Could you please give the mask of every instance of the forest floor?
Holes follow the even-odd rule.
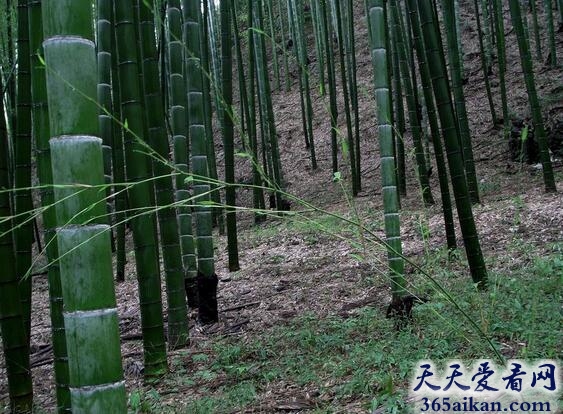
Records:
[[[492,125],[481,71],[473,11],[462,1],[462,33],[468,82],[465,89],[482,202],[473,209],[490,277],[489,291],[477,293],[471,281],[457,225],[459,252],[448,256],[436,173],[430,179],[437,205],[424,209],[418,190],[412,152],[408,152],[408,196],[402,200],[401,227],[404,254],[415,264],[406,265],[409,289],[430,299],[414,309],[414,322],[400,333],[384,315],[391,294],[384,250],[373,237],[384,237],[372,75],[363,12],[358,1],[357,45],[362,157],[362,191],[356,199],[349,199],[349,165],[341,153],[342,182],[332,181],[330,150],[330,129],[327,98],[314,96],[316,150],[319,168],[313,172],[302,135],[297,85],[289,92],[274,91],[273,97],[287,192],[309,204],[293,201],[291,214],[271,217],[262,225],[253,226],[253,212],[239,212],[240,271],[228,273],[225,237],[217,235],[216,246],[220,323],[205,327],[195,324],[192,313],[190,348],[169,353],[170,372],[156,386],[143,385],[139,306],[132,241],[128,240],[127,281],[116,285],[130,412],[197,413],[258,413],[299,412],[323,413],[406,412],[410,401],[407,390],[414,363],[420,359],[448,360],[485,358],[494,359],[494,353],[480,335],[435,288],[425,273],[441,284],[489,337],[505,358],[546,358],[563,360],[560,310],[563,294],[563,161],[554,160],[558,194],[544,194],[541,169],[509,160],[508,148],[501,129]],[[51,412],[55,407],[46,276],[36,276],[33,281],[32,361],[37,412]],[[563,71],[536,61],[538,88],[548,126],[563,118]],[[507,29],[508,89],[511,114],[529,120],[530,116],[514,33]],[[237,182],[251,182],[251,172],[244,156],[236,162]],[[8,403],[3,360],[0,364],[0,410]],[[240,190],[237,195],[239,206],[251,208],[251,190]],[[492,75],[497,113],[501,116],[496,74]],[[563,34],[557,33],[559,57],[563,56]],[[222,165],[222,146],[217,144],[218,158]],[[412,146],[407,133],[406,140],[409,151]],[[506,27],[511,28],[507,12]]]

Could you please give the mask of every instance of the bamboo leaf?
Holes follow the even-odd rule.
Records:
[[[529,134],[529,127],[527,124],[521,132],[521,140],[523,143],[527,141]]]
[[[360,255],[352,253],[351,252],[350,256],[360,262],[363,262],[364,261],[364,257]]]

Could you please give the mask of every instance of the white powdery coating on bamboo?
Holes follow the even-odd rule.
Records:
[[[43,47],[50,44],[65,43],[81,43],[85,44],[95,48],[95,43],[88,39],[82,37],[69,35],[55,35],[43,41]]]
[[[102,144],[102,139],[96,136],[80,134],[75,135],[65,134],[66,135],[52,136],[49,143],[54,144],[61,145],[74,144],[78,142],[90,142]]]
[[[98,309],[94,310],[82,311],[64,312],[65,316],[71,317],[84,318],[89,318],[106,316],[110,315],[117,314],[117,308],[105,308],[103,309]]]
[[[98,393],[102,391],[107,391],[120,388],[125,386],[125,381],[119,381],[114,383],[102,384],[94,386],[73,387],[69,387],[71,393],[80,395],[85,396],[89,396],[93,394]]]
[[[65,233],[71,236],[76,233],[83,232],[85,229],[94,231],[99,230],[93,237],[95,237],[101,234],[110,230],[111,226],[104,224],[92,224],[86,225],[73,224],[63,227],[56,227],[57,233]]]

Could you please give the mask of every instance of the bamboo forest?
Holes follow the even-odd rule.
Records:
[[[563,196],[563,0],[0,0],[0,413],[186,413],[282,413],[563,412]]]

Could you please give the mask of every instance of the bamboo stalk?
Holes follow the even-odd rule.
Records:
[[[398,50],[400,67],[402,78],[402,85],[404,86],[407,103],[409,120],[415,151],[416,163],[419,182],[423,199],[426,206],[434,204],[432,193],[429,184],[427,167],[425,163],[424,152],[422,144],[420,122],[418,114],[417,103],[411,76],[409,72],[409,67],[406,56],[403,32],[400,23],[401,16],[397,6],[396,0],[390,0],[390,4],[392,27],[396,42],[396,46]]]
[[[175,166],[179,173],[176,177],[176,201],[180,204],[178,208],[178,222],[180,242],[185,278],[184,282],[188,306],[192,309],[198,308],[197,281],[197,266],[193,233],[191,208],[188,206],[190,197],[185,181],[189,173],[188,148],[188,131],[186,91],[186,83],[184,75],[184,48],[182,40],[182,17],[179,0],[168,1],[167,12],[168,27],[169,79],[170,90],[169,95],[171,126],[173,145],[173,157]]]
[[[386,47],[387,26],[385,20],[384,4],[382,0],[368,0],[367,6],[370,23],[370,39],[376,98],[379,142],[381,163],[381,170],[385,225],[386,241],[388,245],[388,264],[392,285],[393,299],[399,299],[406,294],[406,281],[404,275],[404,261],[402,257],[402,244],[400,232],[399,203],[398,189],[396,179],[394,149],[392,134],[393,126],[390,122],[392,109],[389,90],[388,61],[388,53]]]
[[[37,164],[37,175],[41,186],[40,193],[41,203],[44,208],[43,215],[44,241],[48,264],[48,276],[51,328],[54,358],[54,366],[57,408],[58,413],[71,413],[71,402],[69,386],[69,374],[68,359],[63,312],[64,305],[60,275],[58,244],[55,230],[57,225],[54,204],[54,197],[52,171],[51,165],[49,113],[47,98],[45,67],[42,62],[44,53],[42,45],[43,40],[42,1],[36,0],[29,3],[29,17],[32,87],[32,98],[33,102],[32,115]]]
[[[440,51],[436,17],[432,9],[431,0],[421,0],[417,2],[413,0],[408,0],[412,11],[418,6],[421,26],[425,41],[426,59],[434,64],[429,65],[435,99],[445,143],[449,167],[460,224],[469,265],[473,281],[482,289],[486,288],[487,282],[487,272],[479,241],[472,210],[459,143],[459,139],[453,107],[449,90],[445,58]]]
[[[14,149],[15,173],[14,188],[17,190],[14,195],[15,212],[16,218],[14,222],[15,232],[14,237],[16,268],[17,275],[20,282],[19,291],[20,295],[22,315],[25,325],[25,334],[29,342],[31,331],[32,278],[28,274],[31,266],[32,258],[33,230],[33,205],[31,195],[31,151],[32,147],[31,142],[32,125],[31,114],[31,88],[30,65],[29,33],[27,1],[19,0],[17,12],[18,26],[17,46],[18,56],[17,79],[16,112],[15,138]]]
[[[0,277],[0,330],[2,338],[2,345],[5,361],[8,393],[10,400],[10,413],[31,413],[33,406],[33,393],[30,360],[29,335],[27,329],[27,321],[23,314],[21,296],[19,285],[20,281],[17,273],[16,264],[15,246],[13,242],[13,228],[10,220],[0,220],[0,261],[3,267]],[[0,188],[10,188],[9,175],[8,134],[5,117],[1,116],[0,121]],[[9,192],[0,191],[0,217],[5,218],[11,216]],[[4,114],[4,107],[3,100],[0,100],[0,111]],[[2,80],[0,76],[0,88],[2,88]]]
[[[518,0],[510,0],[509,3],[513,26],[517,36],[522,68],[526,85],[535,131],[535,135],[540,151],[540,159],[542,164],[545,189],[546,192],[556,192],[556,187],[554,175],[548,147],[543,119],[536,89],[533,67],[528,41],[525,37],[522,22],[522,18],[520,6]]]
[[[128,191],[128,196],[133,215],[130,219],[133,236],[141,313],[141,319],[145,365],[144,376],[148,379],[159,377],[167,371],[166,347],[164,334],[159,262],[158,257],[154,215],[138,214],[147,209],[153,209],[151,173],[149,169],[150,161],[147,157],[146,133],[139,76],[141,64],[137,52],[137,39],[133,4],[133,0],[121,0],[115,3],[116,32],[120,88],[122,122],[126,125],[124,142],[125,150],[125,163],[128,183],[132,184]]]
[[[407,2],[407,13],[413,29],[413,42],[418,60],[419,65],[419,69],[431,134],[431,139],[434,149],[439,181],[447,245],[449,251],[455,250],[457,246],[452,206],[449,186],[447,168],[442,146],[441,137],[432,88],[432,82],[428,63],[426,58],[421,28],[417,10],[411,8],[410,2]]]
[[[208,205],[210,188],[208,181],[208,152],[206,144],[206,125],[203,117],[211,115],[204,112],[204,105],[203,76],[201,65],[202,41],[200,28],[201,12],[199,1],[184,0],[183,4],[184,12],[184,32],[187,57],[185,71],[191,75],[187,79],[187,84],[189,133],[191,141],[191,156],[192,170],[194,175],[193,186],[196,222],[196,236],[198,271],[197,281],[199,298],[198,318],[201,323],[206,324],[218,322],[217,295],[217,286],[218,280],[215,269],[212,229],[212,214]]]
[[[238,271],[240,268],[238,253],[238,240],[236,214],[235,168],[234,163],[234,129],[232,107],[233,96],[232,73],[232,46],[231,23],[231,4],[230,0],[223,0],[220,4],[221,28],[221,59],[222,67],[221,74],[223,106],[219,109],[223,112],[223,141],[224,145],[226,194],[225,198],[226,202],[226,220],[228,255],[228,268],[230,272]]]
[[[102,141],[94,135],[99,131],[96,101],[97,71],[91,5],[89,0],[75,1],[70,5],[50,0],[45,2],[43,17],[45,37],[44,46],[47,71],[47,85],[51,138],[50,143],[57,218],[57,237],[60,257],[61,281],[65,305],[64,314],[69,365],[69,383],[73,411],[97,413],[107,412],[126,413],[126,395],[121,362],[118,319],[112,271],[111,245],[109,226],[104,224],[107,219],[104,193],[98,190],[104,183]],[[72,64],[74,58],[85,66]]]
[[[189,343],[188,324],[182,255],[178,230],[178,222],[176,209],[171,207],[174,203],[175,198],[170,166],[168,164],[168,155],[170,151],[165,123],[165,117],[159,75],[159,64],[158,51],[156,46],[154,16],[153,10],[146,4],[139,3],[140,19],[140,24],[139,28],[143,63],[145,103],[149,143],[160,159],[152,159],[152,171],[158,178],[155,182],[156,203],[158,207],[157,217],[159,226],[166,285],[168,312],[168,344],[171,349],[182,348]]]

